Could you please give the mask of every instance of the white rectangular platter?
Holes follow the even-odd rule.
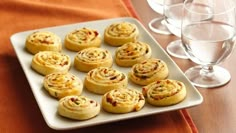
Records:
[[[24,72],[31,87],[32,91],[44,118],[49,127],[58,130],[64,130],[84,127],[106,123],[133,118],[165,112],[175,110],[186,108],[198,105],[202,103],[203,99],[201,95],[197,90],[189,81],[184,75],[180,69],[170,57],[166,53],[139,21],[133,18],[124,17],[126,18],[118,18],[102,20],[79,23],[41,29],[37,29],[29,31],[22,32],[12,35],[10,39]],[[145,42],[149,44],[152,50],[152,57],[162,59],[167,63],[170,73],[168,78],[177,80],[181,81],[186,85],[187,91],[187,96],[184,101],[178,104],[170,106],[164,107],[156,107],[152,106],[147,103],[145,105],[140,111],[123,114],[116,114],[108,113],[101,109],[100,114],[96,117],[88,120],[82,121],[78,121],[72,120],[59,116],[57,113],[58,100],[52,97],[44,90],[43,85],[43,76],[31,69],[31,62],[33,55],[25,50],[25,41],[27,36],[33,32],[38,31],[50,31],[60,36],[63,41],[65,36],[65,35],[73,30],[78,29],[85,27],[95,29],[100,33],[103,39],[104,28],[115,22],[121,22],[125,21],[130,22],[136,24],[140,32],[139,41]],[[69,72],[77,76],[83,81],[86,73],[80,72],[73,67],[73,60],[76,52],[72,52],[64,48],[62,52],[68,54],[71,58],[72,62],[72,66]],[[97,102],[101,103],[101,95],[93,94],[89,92],[84,88],[82,94],[97,101]],[[113,47],[106,44],[102,40],[102,48],[107,49],[112,53],[114,58],[114,52],[117,47]],[[112,68],[122,71],[127,74],[131,67],[126,68],[117,66],[114,62]],[[142,87],[129,82],[128,87],[136,89],[141,91]]]

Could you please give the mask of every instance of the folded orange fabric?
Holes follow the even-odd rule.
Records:
[[[0,4],[1,18],[0,24],[1,26],[0,35],[1,43],[6,44],[10,44],[9,37],[14,33],[22,31],[34,29],[61,25],[86,21],[102,19],[120,17],[131,16],[131,14],[125,6],[122,0],[1,0]],[[8,45],[7,48],[12,50],[11,46]]]
[[[0,132],[44,132],[42,133],[51,132],[57,132],[49,128],[46,124],[42,116],[26,79],[12,47],[9,39],[12,34],[23,31],[41,28],[61,25],[81,22],[102,19],[131,16],[139,18],[132,7],[130,0],[0,0],[0,23],[1,27],[0,34],[0,44],[1,48],[0,53],[0,62],[1,66],[0,73],[0,82],[1,86],[0,93]],[[111,131],[116,132],[167,132],[186,132],[197,132],[196,128],[189,115],[185,110],[180,111],[176,111],[140,118],[107,124],[86,128],[69,131],[67,132],[97,132],[95,131],[107,132]]]

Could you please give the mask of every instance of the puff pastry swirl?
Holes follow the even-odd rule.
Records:
[[[152,58],[143,61],[132,66],[131,70],[128,75],[131,80],[132,81],[137,84],[140,85],[146,85],[157,80],[165,79],[168,76],[169,72],[168,68],[166,64],[163,60]]]
[[[61,39],[55,34],[51,32],[47,31],[36,31],[29,35],[26,39],[25,46],[28,51],[33,54],[35,54],[39,52],[40,51],[60,51],[62,50],[62,46]]]
[[[117,48],[117,49],[115,53],[115,60],[117,65],[127,67],[132,66],[137,63],[143,60],[150,58],[152,53],[151,49],[149,45],[143,42],[137,41],[139,42],[130,42],[123,45]]]
[[[84,49],[78,52],[75,57],[74,62],[74,67],[80,71],[87,72],[95,68],[103,66],[104,67],[111,67],[113,62],[112,56],[110,52],[108,50],[100,48],[91,47],[91,48]]]
[[[104,94],[109,91],[114,89],[125,88],[126,88],[128,83],[128,79],[126,75],[123,73],[119,71],[112,68],[106,67],[98,67],[88,72],[85,78],[84,83],[85,87],[90,91],[97,94]]]
[[[68,72],[71,63],[70,58],[68,55],[58,52],[52,51],[41,51],[43,52],[38,52],[38,53],[34,55],[31,64],[32,68],[39,73],[43,75],[46,75],[55,72]]]
[[[97,30],[87,28],[83,27],[85,28],[78,29],[71,32],[67,34],[64,41],[65,45],[66,48],[73,51],[79,51],[86,48],[93,47],[100,47],[101,43],[101,38]]]
[[[102,100],[102,106],[105,111],[113,113],[126,113],[134,111],[138,111],[141,110],[145,103],[145,99],[142,93],[137,90],[133,89],[116,89],[112,90],[103,95]]]
[[[146,98],[148,103],[149,103],[156,106],[166,106],[176,104],[182,101],[186,96],[186,88],[184,84],[184,83],[181,82],[176,80],[165,79],[167,80],[158,80],[142,88],[142,92]]]
[[[66,96],[73,95],[80,95],[82,91],[83,87],[82,81],[77,77],[74,75],[70,73],[66,73],[56,72],[45,76],[44,79],[44,83],[43,81],[44,88],[48,91],[50,95],[56,98],[60,99]]]
[[[59,115],[72,119],[79,120],[86,120],[94,117],[98,115],[100,111],[100,104],[94,100],[88,98],[84,96],[67,96],[59,100],[58,111]]]
[[[136,25],[132,23],[128,22],[120,22],[118,23],[114,23],[110,25],[105,29],[104,36],[104,41],[109,44],[113,46],[119,46],[124,44],[128,42],[134,42],[138,39],[139,31]]]

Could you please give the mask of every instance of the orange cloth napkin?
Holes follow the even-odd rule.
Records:
[[[0,23],[1,27],[0,34],[0,66],[0,132],[5,133],[16,132],[20,133],[37,132],[41,133],[54,132],[58,132],[48,127],[45,122],[38,107],[26,78],[17,58],[9,39],[12,34],[23,31],[41,28],[93,20],[131,16],[139,18],[132,7],[130,0],[0,0]],[[126,133],[135,132],[144,132],[175,133],[182,132],[180,133],[197,132],[197,130],[191,118],[186,110],[182,110],[178,111],[174,111],[150,116],[106,124],[68,131],[67,132],[111,132],[122,132]]]

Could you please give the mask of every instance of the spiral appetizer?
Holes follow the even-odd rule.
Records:
[[[88,98],[84,96],[67,96],[59,100],[58,111],[59,115],[72,119],[79,120],[86,120],[94,117],[98,115],[100,111],[100,104],[94,100]]]
[[[158,80],[154,82],[153,82],[146,86],[142,88],[142,92],[143,94],[146,98],[148,103],[149,103],[155,106],[166,106],[176,104],[182,101],[186,96],[186,88],[183,82],[167,79],[165,80]]]
[[[86,88],[87,89],[92,92],[98,94],[104,94],[109,91],[114,89],[125,88],[126,88],[128,83],[128,79],[126,75],[123,73],[119,71],[112,68],[106,67],[98,67],[88,72],[86,78],[85,76],[84,84]]]
[[[133,89],[116,89],[112,90],[103,95],[102,100],[102,106],[105,111],[113,113],[126,113],[134,111],[138,111],[141,110],[145,103],[145,99],[142,93],[137,90]]]
[[[157,80],[165,79],[168,76],[169,72],[168,68],[165,62],[159,59],[152,58],[143,61],[132,66],[131,70],[128,75],[131,80],[132,81],[137,84],[140,85],[146,85]]]
[[[109,44],[113,46],[119,46],[124,44],[128,42],[135,42],[137,40],[139,33],[139,31],[136,25],[132,23],[128,22],[122,22],[118,23],[114,23],[108,26],[105,30],[104,37],[104,41]]]
[[[117,48],[116,52],[115,53],[115,60],[117,65],[127,67],[132,66],[137,63],[143,60],[150,58],[152,53],[151,49],[149,45],[143,42],[129,42]]]
[[[66,73],[56,72],[45,76],[44,79],[43,83],[44,87],[49,93],[52,96],[56,98],[60,99],[66,96],[73,95],[80,95],[82,91],[83,87],[82,81],[77,77],[74,75],[70,73]]]
[[[25,46],[28,51],[33,54],[35,54],[39,52],[40,51],[60,51],[62,50],[62,46],[61,39],[55,34],[51,32],[47,31],[36,31],[29,35],[26,39]]]
[[[39,73],[43,75],[46,75],[55,72],[68,72],[71,63],[70,58],[68,55],[58,52],[52,51],[41,51],[43,52],[38,52],[38,53],[34,55],[31,64],[32,68]]]
[[[87,72],[95,68],[103,66],[104,67],[111,67],[113,61],[111,53],[107,50],[100,48],[90,47],[92,48],[87,48],[82,50],[77,53],[74,60],[74,64],[75,68],[79,70],[80,71]]]
[[[83,27],[85,28],[78,29],[71,32],[67,34],[64,41],[65,45],[66,48],[73,51],[79,51],[86,48],[93,47],[100,47],[101,43],[101,38],[98,32],[98,31],[91,29],[87,28]]]

